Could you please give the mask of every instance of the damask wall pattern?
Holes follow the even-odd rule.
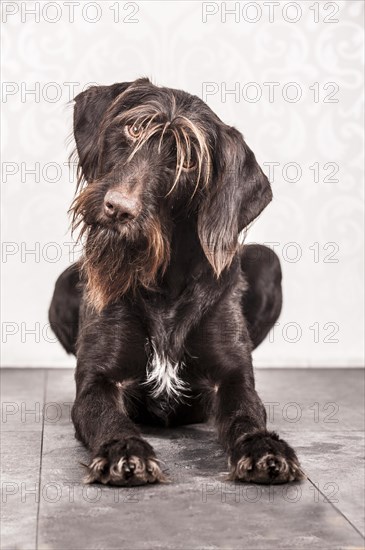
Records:
[[[47,310],[57,276],[80,253],[70,236],[67,212],[75,190],[75,173],[66,165],[71,151],[72,98],[91,83],[106,84],[148,76],[154,83],[183,89],[203,98],[222,119],[240,129],[272,183],[275,199],[250,229],[245,241],[266,243],[277,251],[282,261],[284,281],[284,308],[278,324],[254,355],[255,366],[275,367],[357,366],[363,364],[363,89],[364,3],[360,0],[335,1],[217,2],[182,1],[168,2],[150,0],[133,2],[2,2],[2,240],[2,324],[3,366],[74,366],[74,359],[66,356],[48,327]]]

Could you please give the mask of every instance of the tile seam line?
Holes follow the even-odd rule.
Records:
[[[40,508],[41,500],[41,488],[42,472],[43,454],[44,432],[45,422],[44,413],[43,411],[42,418],[42,433],[41,437],[40,460],[39,468],[38,485],[38,501],[36,521],[36,533],[35,546],[36,550],[38,550],[38,545],[39,523]],[[48,378],[48,370],[45,370],[43,380],[44,384],[43,393],[43,408],[46,401],[47,388]]]
[[[327,502],[331,505],[333,509],[341,515],[345,520],[360,536],[363,540],[365,540],[365,536],[343,512],[331,501],[328,498],[317,485],[313,482],[309,476],[307,476],[308,481],[311,483],[315,490],[317,490]]]

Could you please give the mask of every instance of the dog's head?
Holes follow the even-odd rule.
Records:
[[[152,287],[169,263],[171,238],[176,219],[185,216],[195,221],[201,246],[217,278],[230,265],[237,248],[239,232],[255,219],[272,198],[270,185],[240,133],[235,129],[224,124],[203,101],[182,91],[154,86],[148,79],[140,79],[133,82],[93,87],[75,97],[74,131],[79,162],[79,192],[72,207],[74,228],[81,224],[81,233],[86,233],[85,254],[83,263],[87,278],[90,300],[98,310],[129,290],[139,286]]]

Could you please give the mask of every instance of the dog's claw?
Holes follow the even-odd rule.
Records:
[[[107,444],[103,445],[98,454],[92,461],[88,467],[88,473],[84,480],[85,483],[99,482],[105,484],[125,486],[130,486],[167,481],[165,476],[162,472],[154,456],[151,446],[141,438],[135,437],[131,437],[124,440],[115,440]]]
[[[275,484],[298,481],[305,477],[300,467],[299,462],[294,451],[285,441],[280,439],[275,433],[263,432],[257,432],[240,439],[235,451],[235,455],[230,460],[232,467],[229,477],[230,480],[234,480],[254,483]]]

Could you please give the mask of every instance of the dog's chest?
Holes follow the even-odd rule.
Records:
[[[141,308],[147,333],[146,349],[148,358],[146,369],[146,384],[151,397],[160,400],[164,399],[171,404],[181,401],[189,389],[187,384],[184,380],[187,368],[186,359],[188,355],[186,347],[186,338],[191,329],[197,322],[197,316],[192,314],[195,309],[192,297],[196,291],[199,273],[188,269],[191,252],[185,252],[182,257],[188,256],[183,263],[181,258],[171,266],[165,276],[159,293],[146,295]]]
[[[180,359],[176,359],[171,356],[171,351],[168,345],[168,339],[164,338],[159,342],[154,335],[148,339],[147,347],[148,349],[148,360],[146,368],[146,385],[148,386],[150,395],[155,398],[160,398],[164,397],[172,401],[178,401],[187,388],[182,378],[182,372],[185,366],[182,349],[178,355]]]
[[[148,334],[146,342],[146,350],[148,358],[146,368],[146,379],[145,383],[148,388],[150,396],[157,399],[165,398],[169,401],[179,401],[184,392],[187,388],[182,378],[183,371],[185,367],[185,359],[184,340],[179,339],[179,324],[174,307],[160,302],[148,311]]]

